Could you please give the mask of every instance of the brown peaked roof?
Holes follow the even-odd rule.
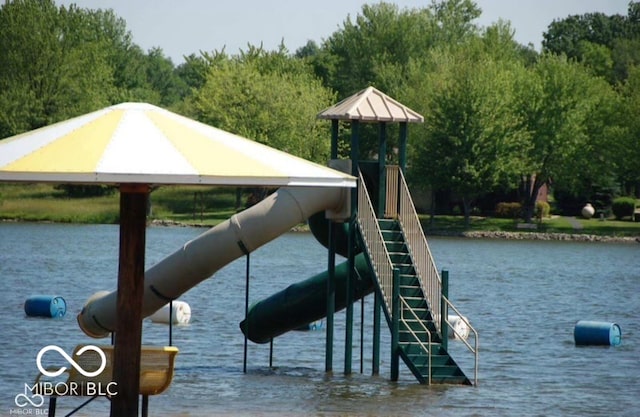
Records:
[[[407,122],[420,123],[424,121],[423,116],[403,105],[375,88],[371,86],[359,92],[320,112],[317,117],[320,119],[341,120],[356,120],[368,122]]]

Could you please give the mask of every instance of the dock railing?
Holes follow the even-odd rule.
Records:
[[[403,231],[407,245],[423,291],[427,299],[436,327],[440,332],[441,314],[441,299],[442,287],[441,280],[430,250],[403,174],[398,166],[388,165],[386,169],[387,182],[385,213],[385,217],[398,219]]]
[[[377,219],[376,214],[365,186],[364,179],[361,172],[359,176],[358,199],[358,224],[373,267],[379,282],[380,287],[388,313],[392,311],[393,279],[393,266],[382,235]]]
[[[451,308],[463,319],[470,330],[474,342],[473,346],[466,340],[462,340],[469,351],[474,357],[474,385],[477,385],[478,377],[478,348],[479,336],[477,331],[449,300],[442,294],[442,281],[429,247],[404,176],[399,166],[387,165],[386,170],[387,185],[386,194],[385,217],[398,219],[404,234],[406,242],[424,293],[430,308],[435,326],[441,334],[446,335],[449,329],[443,332],[442,323],[450,327],[447,310]]]

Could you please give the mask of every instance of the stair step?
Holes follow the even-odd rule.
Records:
[[[396,265],[412,265],[412,261],[410,256],[408,253],[396,252],[389,252],[390,259],[393,264]]]
[[[410,296],[408,297],[403,297],[404,300],[408,306],[412,309],[427,309],[428,305],[424,297],[414,297]],[[405,307],[403,306],[403,308],[407,308]]]
[[[405,342],[400,344],[400,345],[404,352],[408,355],[418,355],[427,353],[422,345],[418,343],[414,342]],[[447,353],[442,347],[440,342],[436,342],[432,341],[431,345],[423,344],[426,346],[430,346],[432,351],[432,356],[445,356],[450,357]]]
[[[401,275],[416,275],[416,273],[415,269],[412,264],[401,264],[395,265],[394,263],[394,267],[398,268]]]
[[[403,232],[391,230],[381,230],[383,240],[386,244],[393,243],[397,243],[401,242],[404,243],[404,237],[402,233]]]
[[[435,377],[433,374],[431,380],[432,384],[436,384],[463,385],[469,385],[469,386],[473,385],[469,379],[465,375],[457,376],[451,376],[443,377],[436,375]]]
[[[419,286],[419,281],[417,275],[413,274],[408,274],[400,273],[400,285],[403,286]]]
[[[401,231],[401,229],[400,225],[398,221],[393,219],[378,219],[378,224],[381,230],[386,230]]]
[[[447,355],[432,355],[431,358],[432,375],[434,374],[433,369],[446,366],[451,366],[451,358]],[[419,368],[422,374],[426,375],[426,372],[422,372],[423,368],[428,368],[429,362],[429,358],[428,354],[421,354],[419,355],[408,355],[414,365]]]
[[[403,241],[388,241],[390,242],[385,242],[386,247],[389,252],[397,252],[408,253],[408,249],[405,242]]]
[[[400,295],[403,297],[423,297],[422,289],[420,287],[416,286],[408,286],[400,285]]]
[[[423,331],[414,331],[413,333],[405,330],[406,331],[400,331],[398,336],[399,338],[399,343],[418,343],[418,341],[423,343],[427,343],[428,339],[427,333]]]
[[[431,372],[432,378],[440,378],[461,377],[465,377],[464,373],[460,369],[459,367],[454,364],[450,365],[443,365],[433,366],[432,362]],[[421,374],[426,378],[428,375],[428,365],[418,367]]]
[[[431,333],[433,338],[437,332],[435,325],[433,321],[427,320],[420,320],[420,321],[413,319],[407,319],[403,320],[400,324],[400,331],[406,330],[406,332],[410,330],[416,332],[424,332],[425,327]]]

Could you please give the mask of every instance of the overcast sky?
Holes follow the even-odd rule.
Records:
[[[202,51],[221,50],[224,46],[227,53],[234,54],[248,45],[262,45],[268,50],[276,49],[283,39],[288,50],[293,52],[311,40],[320,43],[338,29],[349,15],[354,17],[361,12],[363,3],[375,4],[379,1],[353,0],[224,0],[148,0],[56,0],[57,4],[75,3],[81,7],[96,9],[113,9],[116,15],[126,20],[128,29],[133,35],[133,40],[146,51],[153,47],[159,47],[177,64],[183,62],[183,56]],[[510,21],[515,31],[516,40],[525,45],[531,43],[539,51],[543,33],[554,19],[561,19],[571,15],[592,12],[602,12],[608,15],[621,14],[626,16],[629,0],[476,0],[483,13],[478,22],[481,26],[487,26],[501,18]],[[401,8],[422,8],[431,4],[431,0],[393,0]]]

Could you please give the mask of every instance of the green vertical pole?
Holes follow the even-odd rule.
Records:
[[[444,299],[448,299],[448,295],[449,275],[447,270],[443,270],[441,274],[442,295],[441,304],[441,327],[442,341],[441,345],[445,351],[448,350],[448,340],[449,328],[447,323],[448,311],[448,306]]]
[[[325,365],[325,371],[330,373],[333,369],[333,349],[334,327],[335,297],[336,286],[335,281],[335,235],[334,222],[329,220],[329,232],[328,241],[329,245],[328,266],[327,295],[326,313],[326,342]]]
[[[378,165],[379,187],[378,194],[379,196],[377,206],[377,212],[378,218],[383,218],[385,213],[386,191],[386,162],[387,140],[387,124],[382,121],[379,125],[379,134]]]
[[[362,297],[360,301],[361,308],[360,315],[360,372],[362,375],[364,368],[364,315],[365,311],[364,309],[365,301],[365,297]]]
[[[335,119],[333,121],[332,119],[331,140],[331,153],[330,155],[331,159],[337,159],[338,157],[338,144],[339,124],[339,120]]]
[[[247,320],[249,309],[249,301],[250,279],[250,253],[244,248],[243,250],[246,254],[246,263],[245,286],[245,312],[244,319]],[[244,338],[244,345],[243,368],[243,372],[246,373],[247,371],[247,364],[248,342],[248,331],[247,331]],[[244,244],[241,246],[244,247]]]
[[[405,173],[406,165],[407,154],[407,150],[408,122],[400,122],[400,134],[399,157],[399,165],[401,170],[403,174]]]
[[[352,366],[352,352],[353,330],[353,288],[354,278],[355,258],[354,251],[352,248],[355,243],[355,222],[351,221],[349,228],[349,252],[348,257],[349,275],[347,279],[345,291],[346,301],[346,305],[345,318],[346,322],[345,327],[345,347],[344,372],[346,375],[351,374]]]
[[[374,291],[373,324],[373,341],[372,364],[372,375],[379,375],[380,355],[380,347],[381,306],[381,298],[378,290]]]
[[[392,295],[392,311],[391,358],[391,380],[396,382],[399,378],[399,329],[400,307],[399,280],[399,269],[394,268],[393,272]]]
[[[347,281],[345,290],[346,294],[346,309],[345,314],[346,318],[345,341],[345,352],[344,373],[348,375],[352,373],[352,352],[353,330],[353,284],[356,278],[355,269],[356,241],[356,228],[357,208],[358,192],[357,188],[353,188],[351,192],[351,217],[349,227],[349,236],[348,259],[349,275]],[[358,177],[359,141],[359,121],[352,119],[351,126],[351,149],[352,175]],[[360,186],[365,186],[361,183]]]

